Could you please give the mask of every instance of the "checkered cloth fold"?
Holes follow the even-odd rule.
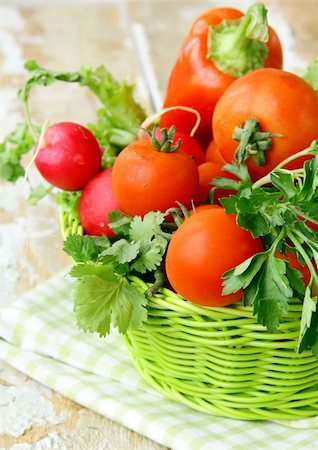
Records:
[[[127,352],[120,336],[114,332],[104,340],[94,335],[84,334],[76,328],[71,297],[73,282],[64,272],[55,276],[3,309],[0,315],[0,357],[11,365],[47,386],[80,404],[116,421],[137,432],[175,450],[242,450],[247,448],[260,449],[318,449],[318,417],[304,420],[284,422],[246,422],[215,417],[192,410],[187,406],[167,399],[147,385],[132,366]]]

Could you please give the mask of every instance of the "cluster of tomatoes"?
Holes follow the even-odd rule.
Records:
[[[217,25],[225,20],[236,20],[242,16],[242,12],[229,8],[218,8],[207,11],[195,21],[181,49],[168,81],[163,107],[170,110],[161,117],[160,126],[151,137],[144,133],[119,153],[112,169],[102,170],[102,151],[92,133],[80,124],[60,123],[49,127],[35,161],[37,167],[47,181],[64,190],[82,190],[79,206],[80,219],[86,233],[93,235],[113,235],[108,225],[108,213],[116,208],[127,214],[144,216],[149,211],[165,211],[176,206],[178,202],[190,209],[196,204],[195,209],[173,235],[167,250],[165,269],[170,284],[177,292],[189,300],[204,305],[227,305],[240,299],[241,292],[222,297],[222,274],[263,249],[261,240],[252,238],[250,233],[238,227],[234,215],[227,214],[217,201],[221,196],[230,195],[230,191],[216,191],[214,206],[209,204],[208,197],[213,179],[217,176],[231,176],[222,170],[225,163],[233,161],[238,143],[232,138],[234,129],[243,125],[251,118],[256,118],[262,132],[275,133],[263,164],[259,165],[250,157],[246,162],[253,182],[270,172],[279,162],[310,145],[318,133],[318,97],[313,89],[297,75],[282,70],[282,49],[276,33],[270,28],[264,65],[237,78],[223,71],[210,59],[206,57],[209,27]],[[201,119],[200,124],[193,137],[194,115],[178,106],[186,106],[199,112]],[[301,167],[303,161],[297,159],[289,168]],[[298,265],[295,257],[291,264]]]

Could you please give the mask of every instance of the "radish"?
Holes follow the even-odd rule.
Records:
[[[109,224],[108,215],[111,210],[119,209],[118,204],[114,196],[112,189],[112,169],[107,169],[97,174],[97,175],[88,182],[82,193],[79,204],[79,214],[81,223],[87,234],[98,236],[105,235],[110,236],[115,235],[108,225]]]
[[[96,139],[92,133],[86,128],[78,124],[70,122],[62,122],[53,125],[48,128],[45,134],[43,144],[36,150],[35,165],[45,180],[54,186],[64,190],[81,190],[92,177],[101,171],[101,162],[102,152]]]

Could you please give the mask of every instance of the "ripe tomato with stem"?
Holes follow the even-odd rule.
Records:
[[[254,239],[249,232],[239,227],[236,223],[235,215],[227,214],[223,208],[216,206],[204,209],[192,215],[182,223],[173,235],[168,247],[165,267],[168,280],[174,290],[179,294],[191,302],[207,306],[224,306],[239,301],[242,296],[242,291],[227,295],[222,295],[222,275],[256,253],[263,251],[263,244],[259,238]]]
[[[113,192],[121,210],[125,213],[131,215],[144,215],[150,211],[160,211],[164,212],[170,208],[176,207],[178,201],[186,207],[190,207],[192,201],[196,200],[199,184],[199,176],[197,166],[191,157],[178,149],[180,142],[176,145],[172,144],[176,128],[172,127],[168,132],[167,128],[162,130],[162,138],[159,142],[153,134],[151,139],[140,139],[128,145],[117,157],[113,167],[112,180]]]

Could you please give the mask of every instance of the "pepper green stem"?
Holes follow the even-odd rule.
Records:
[[[208,36],[208,49],[207,58],[211,59],[220,70],[225,73],[234,77],[239,77],[249,72],[258,68],[264,67],[264,63],[268,53],[268,49],[265,43],[269,40],[269,35],[267,19],[267,10],[263,4],[255,4],[250,7],[242,18],[235,20],[225,20],[215,26],[210,26]]]

